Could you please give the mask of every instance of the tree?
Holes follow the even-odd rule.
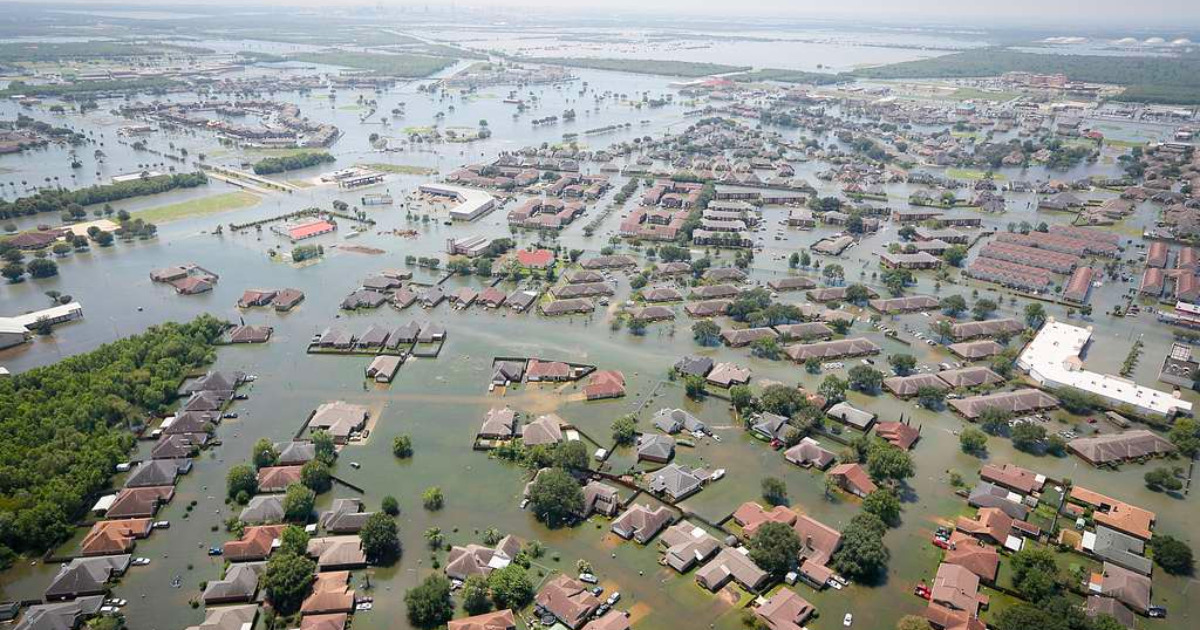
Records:
[[[397,499],[391,495],[386,495],[381,502],[381,510],[386,514],[393,516],[398,515],[400,511]]]
[[[859,283],[849,285],[846,289],[845,296],[846,301],[855,304],[864,304],[870,297],[870,293],[866,286]]]
[[[332,474],[328,465],[321,461],[315,459],[304,464],[301,469],[301,482],[316,493],[320,494],[329,490],[332,486]]]
[[[488,581],[484,576],[479,574],[469,576],[464,583],[462,589],[463,608],[469,615],[479,615],[490,611],[492,606],[489,594]]]
[[[26,267],[26,269],[30,276],[35,279],[52,277],[58,275],[58,265],[52,260],[42,258],[38,258],[29,262]]]
[[[807,268],[811,265],[812,261],[810,256],[807,251],[801,251],[799,263],[801,268]]]
[[[702,320],[695,322],[692,326],[692,331],[694,340],[702,345],[714,345],[720,338],[720,327],[715,323],[710,320]]]
[[[1014,588],[1027,600],[1037,603],[1057,593],[1060,587],[1060,576],[1053,552],[1049,548],[1027,545],[1012,555],[1011,561]]]
[[[1161,566],[1164,570],[1173,575],[1191,575],[1193,566],[1193,553],[1190,547],[1184,542],[1169,535],[1154,534],[1150,544],[1154,561]]]
[[[850,369],[849,374],[849,384],[851,388],[868,393],[877,392],[882,385],[884,377],[882,373],[874,368],[867,365],[860,364]]]
[[[1020,422],[1011,428],[1011,436],[1012,442],[1015,448],[1028,452],[1033,451],[1046,439],[1047,433],[1046,429],[1039,424],[1032,422]]]
[[[618,417],[612,424],[612,437],[616,445],[621,446],[627,446],[633,444],[636,438],[637,425],[636,422],[636,416],[631,414]]]
[[[293,553],[299,555],[305,555],[307,552],[307,546],[310,538],[307,532],[301,527],[294,525],[287,525],[280,534],[280,543],[279,547],[276,551],[280,553]]]
[[[750,346],[752,355],[761,358],[772,360],[777,360],[782,353],[782,349],[778,341],[773,337],[763,337],[752,342]]]
[[[792,269],[796,269],[799,265],[800,261],[800,257],[798,252],[793,252],[788,259],[788,266]]]
[[[973,315],[976,320],[983,320],[996,310],[997,304],[992,300],[985,298],[979,298],[975,303],[971,310]]]
[[[986,452],[987,434],[980,430],[972,427],[967,427],[960,433],[959,438],[960,444],[962,451],[971,454],[979,455]]]
[[[684,380],[686,395],[693,400],[698,400],[703,398],[707,394],[704,378],[697,375],[687,375]]]
[[[870,494],[863,500],[862,507],[864,512],[875,515],[886,524],[894,526],[899,523],[901,511],[901,504],[899,498],[895,492],[887,488],[880,488]]]
[[[786,505],[788,500],[787,497],[788,492],[786,484],[780,479],[773,477],[764,477],[761,482],[762,498],[769,504],[773,506]]]
[[[781,522],[765,522],[758,528],[748,542],[751,560],[759,567],[776,578],[780,578],[794,568],[797,562],[799,553],[803,547],[803,543],[793,528]]]
[[[494,571],[488,576],[488,584],[497,607],[518,610],[527,606],[534,598],[534,586],[525,568],[518,564],[512,563],[505,567]]]
[[[883,535],[886,530],[886,524],[875,515],[865,512],[855,515],[842,531],[842,544],[833,557],[832,566],[843,575],[851,579],[864,580],[874,578],[885,568],[890,555],[883,543]]]
[[[336,447],[333,437],[324,429],[313,431],[311,438],[314,446],[315,458],[316,459],[330,465],[335,461],[337,456]]]
[[[27,269],[21,264],[16,262],[12,262],[5,265],[0,271],[0,275],[3,275],[11,283],[17,283],[21,281]]]
[[[1001,435],[1008,429],[1008,418],[1009,414],[999,407],[987,407],[982,410],[977,420],[984,431],[992,435]]]
[[[838,264],[828,264],[822,271],[822,275],[828,284],[833,284],[842,281],[844,277],[844,270],[842,266]]]
[[[818,393],[831,403],[836,403],[845,400],[845,392],[848,386],[847,382],[835,375],[831,374],[826,376],[818,388]]]
[[[393,455],[398,458],[405,459],[412,457],[413,453],[413,449],[411,437],[407,435],[399,435],[394,437],[392,445]]]
[[[578,482],[567,471],[557,468],[539,472],[530,490],[530,501],[536,518],[551,527],[559,527],[572,521],[584,510],[583,494]]]
[[[441,510],[444,505],[444,495],[440,487],[434,486],[424,490],[422,494],[422,504],[425,509],[431,511]]]
[[[444,625],[454,616],[454,603],[451,597],[451,586],[449,580],[441,574],[435,574],[427,577],[421,584],[407,592],[405,596],[406,612],[409,622],[418,628],[433,628]]]
[[[269,440],[265,438],[260,438],[252,448],[252,459],[255,467],[260,468],[267,467],[275,465],[279,454],[273,443]]]
[[[947,248],[943,253],[943,257],[947,264],[956,267],[960,266],[967,256],[967,248],[961,245],[954,245]]]
[[[1052,628],[1057,629],[1058,624],[1049,614],[1032,605],[1022,602],[1002,610],[996,617],[992,627],[996,630],[1027,630],[1034,628],[1048,630]]]
[[[829,326],[833,329],[836,334],[841,335],[846,335],[849,331],[852,325],[849,320],[838,318],[829,322]]]
[[[312,584],[317,567],[314,561],[301,554],[285,552],[276,552],[271,555],[263,575],[261,584],[273,608],[280,614],[290,615],[298,611]]]
[[[730,388],[729,392],[730,400],[733,406],[739,413],[749,408],[753,403],[753,396],[750,388],[746,385],[737,385]]]
[[[252,466],[245,464],[239,464],[231,467],[227,474],[227,496],[236,500],[240,503],[244,503],[258,491],[257,473]]]
[[[918,402],[923,408],[934,410],[940,408],[945,398],[945,393],[939,388],[927,385],[923,385],[918,388],[916,395]]]
[[[1146,486],[1152,490],[1159,491],[1177,491],[1183,488],[1183,484],[1173,473],[1170,469],[1164,467],[1160,467],[1144,474],[1144,479]]]
[[[898,375],[903,376],[910,375],[917,364],[917,359],[910,354],[899,353],[888,356],[888,362]]]
[[[780,384],[774,384],[766,387],[760,397],[760,403],[763,410],[788,418],[792,417],[802,408],[809,404],[804,395],[795,388]]]
[[[871,448],[867,458],[867,468],[872,478],[878,482],[890,480],[895,481],[902,481],[914,475],[914,466],[910,454],[904,450],[879,441]]]
[[[1174,444],[1181,454],[1191,458],[1200,452],[1200,423],[1193,418],[1181,417],[1176,420],[1174,425],[1168,434],[1169,440]]]
[[[1046,321],[1046,312],[1041,303],[1033,302],[1027,305],[1024,310],[1025,320],[1026,324],[1031,328],[1035,329],[1039,328]]]
[[[806,371],[810,374],[818,374],[821,370],[821,361],[815,357],[810,357],[805,360],[804,365]]]
[[[960,295],[955,294],[946,296],[940,299],[939,304],[940,309],[948,315],[956,317],[967,310],[967,304],[965,299]]]
[[[359,533],[363,551],[369,562],[381,565],[389,565],[399,558],[401,551],[401,544],[399,540],[396,522],[392,517],[383,512],[376,512],[369,517]]]
[[[316,495],[312,490],[299,483],[292,483],[287,488],[283,503],[284,517],[287,521],[302,523],[306,523],[314,510]]]
[[[565,470],[580,470],[584,471],[588,470],[589,456],[587,446],[581,441],[569,441],[555,446],[552,452],[551,463],[552,465]]]

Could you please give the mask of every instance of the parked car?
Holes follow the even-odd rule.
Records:
[[[131,562],[131,566],[145,566],[150,563],[150,559],[146,557],[135,557]]]
[[[843,620],[843,627],[850,627],[853,622],[853,617],[852,613],[846,613]]]
[[[152,529],[166,529],[170,527],[170,522],[167,520],[159,520],[161,521],[156,521],[152,523]]]
[[[581,581],[590,584],[598,584],[598,578],[594,575],[590,573],[582,573],[577,577]]]

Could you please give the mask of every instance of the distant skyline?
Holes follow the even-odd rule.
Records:
[[[146,10],[230,5],[248,9],[257,5],[337,8],[392,7],[426,8],[440,12],[451,8],[513,10],[527,9],[549,11],[559,16],[575,12],[594,15],[614,12],[668,14],[674,12],[694,17],[776,17],[794,19],[852,18],[867,21],[888,21],[948,23],[963,19],[963,26],[1014,25],[1037,27],[1078,25],[1141,28],[1160,26],[1166,28],[1187,29],[1200,24],[1200,3],[1196,0],[1145,0],[1137,3],[1124,0],[1094,0],[1084,3],[1077,0],[1009,0],[1003,3],[967,2],[948,2],[940,0],[842,0],[838,2],[803,0],[741,0],[735,3],[698,2],[694,0],[308,0],[132,0],[123,3],[110,0],[62,0],[55,3],[112,8],[119,6],[137,6]],[[16,0],[43,5],[45,0]]]

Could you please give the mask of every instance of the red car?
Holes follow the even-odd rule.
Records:
[[[948,549],[950,545],[948,540],[934,537],[932,541],[934,545],[942,549]]]
[[[923,583],[916,585],[914,590],[914,594],[924,599],[929,600],[931,599],[931,590]]]

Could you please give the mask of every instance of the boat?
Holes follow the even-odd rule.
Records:
[[[713,481],[719,480],[725,476],[726,470],[724,469],[716,469],[712,474],[710,478]]]

